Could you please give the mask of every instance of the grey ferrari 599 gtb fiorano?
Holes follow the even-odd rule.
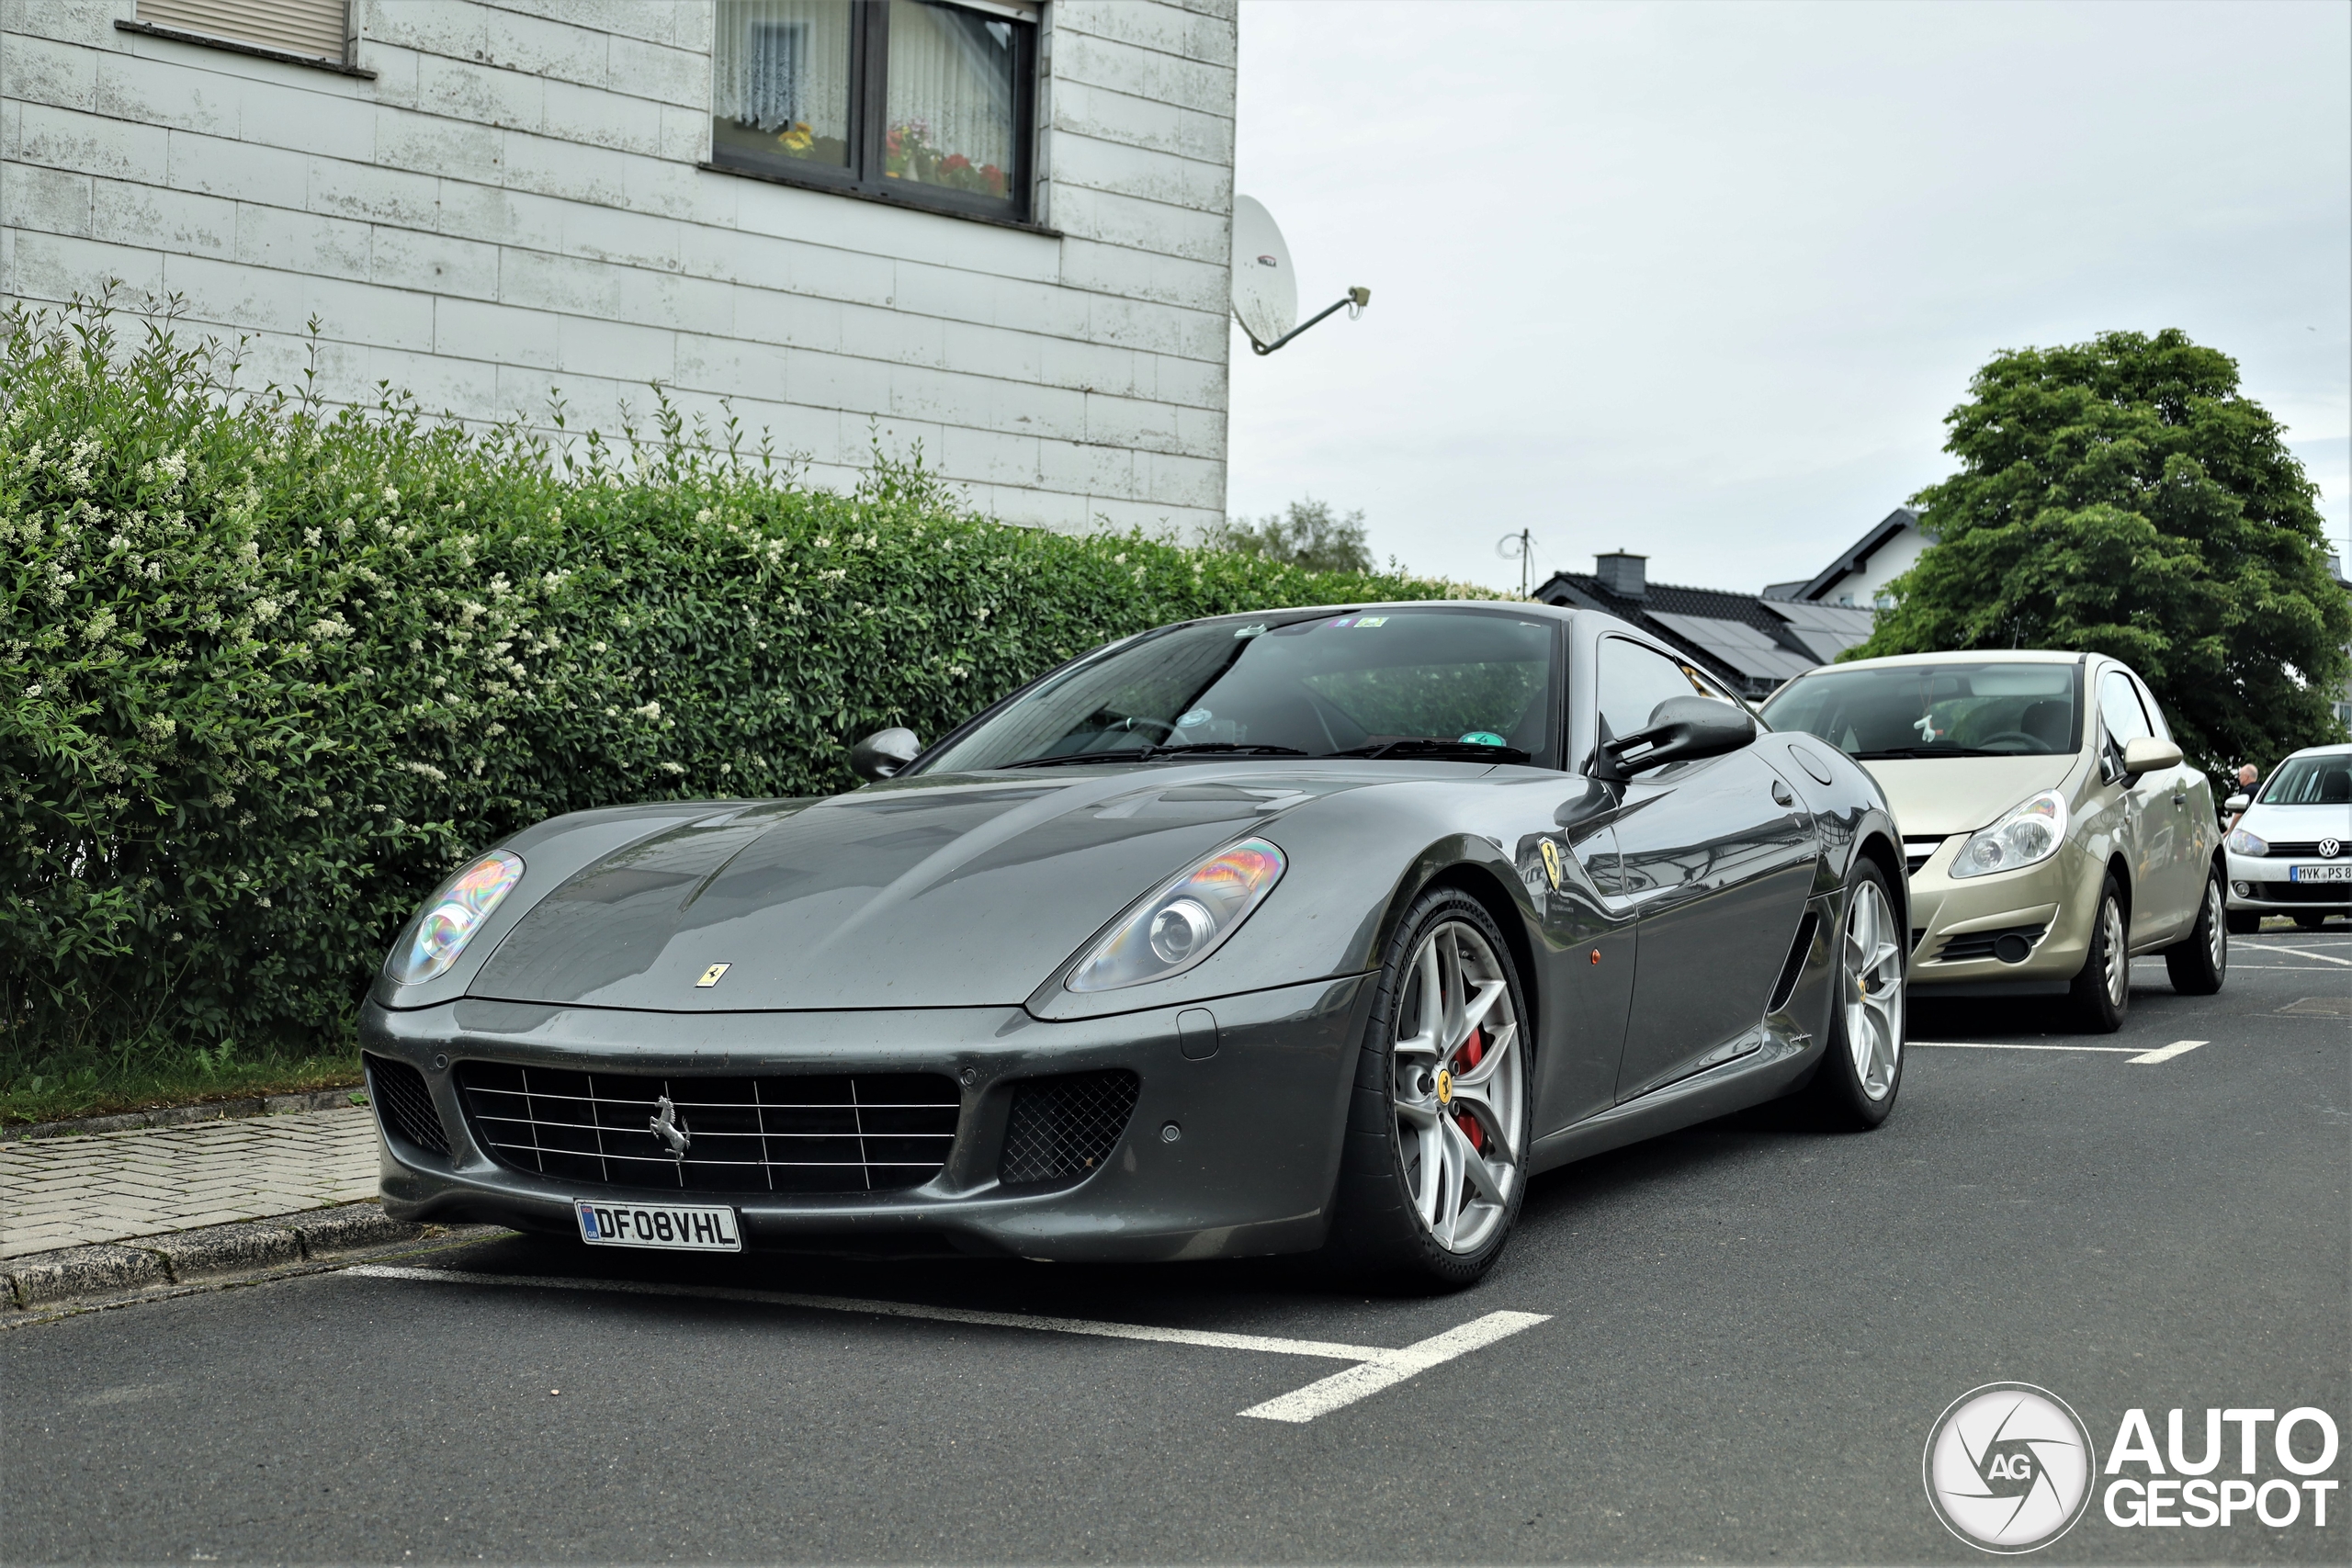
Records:
[[[1825,742],[1770,731],[1679,657],[1609,617],[1531,604],[1442,603],[1301,610],[1185,622],[1111,644],[1046,674],[925,749],[903,729],[867,738],[853,759],[870,784],[835,798],[667,802],[578,813],[522,831],[463,867],[404,930],[363,1012],[363,1049],[381,1129],[384,1205],[401,1218],[489,1222],[629,1247],[979,1252],[1052,1259],[1191,1259],[1326,1249],[1351,1268],[1455,1285],[1477,1279],[1500,1251],[1533,1172],[1793,1092],[1849,1127],[1883,1120],[1902,1077],[1907,919],[1900,833],[1871,776]]]

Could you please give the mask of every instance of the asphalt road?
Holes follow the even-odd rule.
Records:
[[[2188,1408],[2193,1450],[2206,1407],[2327,1408],[2351,1438],[2352,930],[2238,940],[2229,987],[2212,999],[2174,997],[2158,964],[2140,964],[2126,1032],[2105,1039],[2048,1032],[2045,1010],[2019,1002],[1917,1011],[1914,1041],[2149,1048],[2194,1038],[2209,1043],[2150,1065],[2115,1051],[1913,1048],[1896,1114],[1874,1134],[1830,1136],[1756,1114],[1588,1162],[1538,1180],[1502,1266],[1476,1292],[1434,1299],[1364,1299],[1289,1264],[1135,1269],[756,1260],[665,1269],[663,1259],[514,1239],[439,1256],[435,1268],[501,1274],[677,1280],[1396,1348],[1504,1310],[1547,1319],[1300,1425],[1238,1415],[1346,1366],[1295,1355],[726,1300],[339,1274],[147,1304],[0,1334],[0,1561],[590,1561],[679,1559],[1122,1561],[1977,1560],[1931,1513],[1921,1488],[1921,1446],[1948,1403],[1990,1381],[2041,1384],[2081,1414],[2104,1461],[2127,1408]],[[2098,1507],[2041,1555],[2052,1561],[2352,1559],[2352,1497],[2336,1491],[2326,1525],[2119,1529]],[[2284,1477],[2263,1434],[2256,1481]]]

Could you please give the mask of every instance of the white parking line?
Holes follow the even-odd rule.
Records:
[[[366,1278],[710,1299],[996,1326],[1354,1361],[1359,1365],[1238,1413],[1243,1416],[1300,1424],[1395,1385],[1419,1373],[1549,1320],[1549,1315],[1501,1310],[1399,1349],[1338,1343],[996,1312],[716,1286],[690,1286],[625,1280],[489,1274],[386,1265],[362,1265],[341,1270],[345,1275]]]
[[[1906,1042],[1907,1046],[1961,1049],[2011,1050],[2104,1053],[2132,1055],[2139,1053],[2139,1047],[2110,1047],[1999,1043],[1983,1043],[1913,1040]]]
[[[2317,959],[2326,964],[2352,967],[2352,958],[2338,957],[2332,954],[2318,952],[2312,948],[2303,946],[2283,946],[2276,951],[2292,953],[2298,956]]]
[[[2146,1053],[2130,1057],[2126,1065],[2152,1065],[2165,1062],[2210,1043],[2202,1040],[2181,1040]]]

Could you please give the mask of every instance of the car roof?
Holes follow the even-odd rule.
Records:
[[[1838,671],[1911,665],[2004,662],[2064,664],[2079,661],[2088,657],[2086,653],[2040,649],[1981,649],[1886,656],[1845,661],[1820,668]]]
[[[2333,743],[2301,749],[2282,759],[2281,762],[2309,756],[2328,756],[2352,753],[2352,743]]]

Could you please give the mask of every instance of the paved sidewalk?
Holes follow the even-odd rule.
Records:
[[[364,1106],[322,1111],[0,1145],[0,1258],[283,1214],[376,1196],[378,1173],[377,1134],[371,1111]]]

